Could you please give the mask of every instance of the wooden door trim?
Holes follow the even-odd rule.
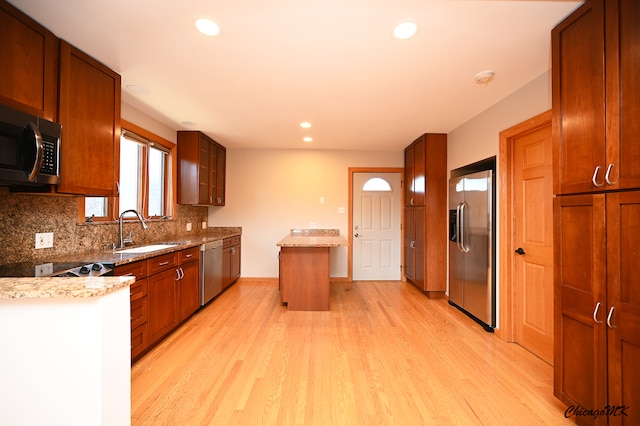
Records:
[[[514,141],[520,137],[546,126],[551,126],[552,110],[551,109],[503,131],[499,135],[498,178],[498,190],[500,203],[498,211],[499,219],[499,249],[500,257],[499,274],[500,278],[499,293],[499,328],[495,330],[495,334],[504,341],[510,342],[514,340],[514,277],[514,235],[515,229],[513,221],[513,215],[515,198],[513,194],[513,184],[514,172],[513,167]]]
[[[348,239],[349,244],[348,255],[348,270],[347,281],[352,281],[353,263],[353,221],[352,217],[353,195],[353,173],[400,173],[401,181],[401,201],[401,215],[400,219],[401,223],[401,233],[400,237],[401,251],[401,265],[404,265],[404,249],[403,245],[404,235],[403,217],[404,213],[404,186],[404,168],[380,167],[349,167],[348,170]],[[404,279],[404,274],[401,272],[401,279]]]

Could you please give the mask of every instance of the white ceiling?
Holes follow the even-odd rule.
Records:
[[[550,66],[550,30],[581,3],[577,1],[337,0],[72,0],[8,0],[56,34],[122,74],[123,101],[177,130],[200,129],[229,148],[400,149],[424,132],[449,132],[548,70]],[[418,34],[409,40],[395,40],[391,34],[394,24],[409,18],[419,24]],[[195,17],[211,16],[222,29],[215,38],[203,36],[194,29]],[[475,84],[474,75],[485,70],[494,70],[496,79],[486,86]],[[128,91],[127,85],[138,85],[150,90],[145,96]],[[310,121],[314,126],[306,131],[298,126],[301,121]],[[303,135],[315,138],[311,144],[302,141]],[[196,127],[187,127],[181,122],[196,122]]]

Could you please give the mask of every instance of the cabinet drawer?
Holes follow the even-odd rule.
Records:
[[[136,281],[142,280],[142,279],[147,277],[147,261],[140,261],[116,267],[114,274],[117,276],[134,276],[136,279]]]
[[[148,272],[150,276],[157,273],[171,268],[176,266],[176,253],[169,253],[164,255],[163,255],[152,258],[148,260]]]
[[[140,280],[136,279],[136,282],[130,286],[130,299],[132,302],[143,297],[147,295],[148,287],[148,280],[149,279],[145,278]]]
[[[200,248],[198,245],[197,247],[193,247],[188,249],[183,250],[178,253],[179,259],[179,264],[181,264],[188,261],[199,259]]]
[[[130,314],[131,322],[131,328],[132,330],[141,325],[147,322],[148,314],[148,297],[143,297],[131,302],[131,310]]]
[[[231,246],[240,244],[241,240],[241,236],[235,236],[233,237],[229,237],[224,239],[223,242],[223,248],[226,248],[231,247]]]
[[[136,357],[146,349],[148,340],[148,330],[146,323],[132,330],[131,335],[131,355],[132,359]]]

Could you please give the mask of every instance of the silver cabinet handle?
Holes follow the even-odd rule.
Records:
[[[613,185],[617,184],[617,180],[616,182],[612,182],[610,179],[610,174],[612,169],[614,165],[613,163],[610,163],[607,168],[607,170],[605,174],[605,182],[609,185]]]
[[[592,177],[592,183],[597,187],[601,187],[605,184],[603,183],[597,183],[597,176],[600,169],[600,166],[596,166],[594,173]]]
[[[415,240],[412,240],[410,243],[410,248],[413,248],[411,249],[415,248]]]
[[[611,321],[612,317],[615,307],[613,306],[612,305],[608,314],[606,322],[607,322],[607,326],[612,329],[617,328],[611,324]]]
[[[601,304],[602,303],[598,302],[595,307],[593,314],[593,318],[595,322],[595,323],[600,324],[603,322],[597,319],[597,315]]]
[[[414,203],[414,197],[411,197],[410,201],[410,205],[412,205],[413,207]]]

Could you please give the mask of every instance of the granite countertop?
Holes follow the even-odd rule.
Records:
[[[238,227],[232,228],[217,228],[211,231],[196,236],[190,235],[172,237],[171,239],[159,242],[149,242],[129,247],[144,246],[155,244],[172,244],[172,247],[145,253],[119,253],[118,249],[72,253],[51,259],[0,265],[0,298],[44,298],[67,297],[91,297],[100,296],[132,284],[136,280],[130,277],[123,280],[124,277],[54,277],[48,276],[36,277],[34,272],[38,266],[50,263],[55,264],[56,268],[69,269],[72,265],[98,263],[109,264],[115,267],[169,253],[199,246],[205,243],[241,235],[242,229]]]
[[[347,240],[341,236],[338,229],[292,229],[289,235],[288,235],[277,243],[277,246],[282,247],[333,247],[348,246],[349,244]]]
[[[109,277],[79,277],[75,278],[63,277],[56,278],[52,277],[28,278],[2,278],[0,281],[0,299],[43,298],[60,298],[64,297],[79,298],[84,298],[102,296],[130,286],[135,282],[135,278],[130,276],[116,277],[111,276]]]

